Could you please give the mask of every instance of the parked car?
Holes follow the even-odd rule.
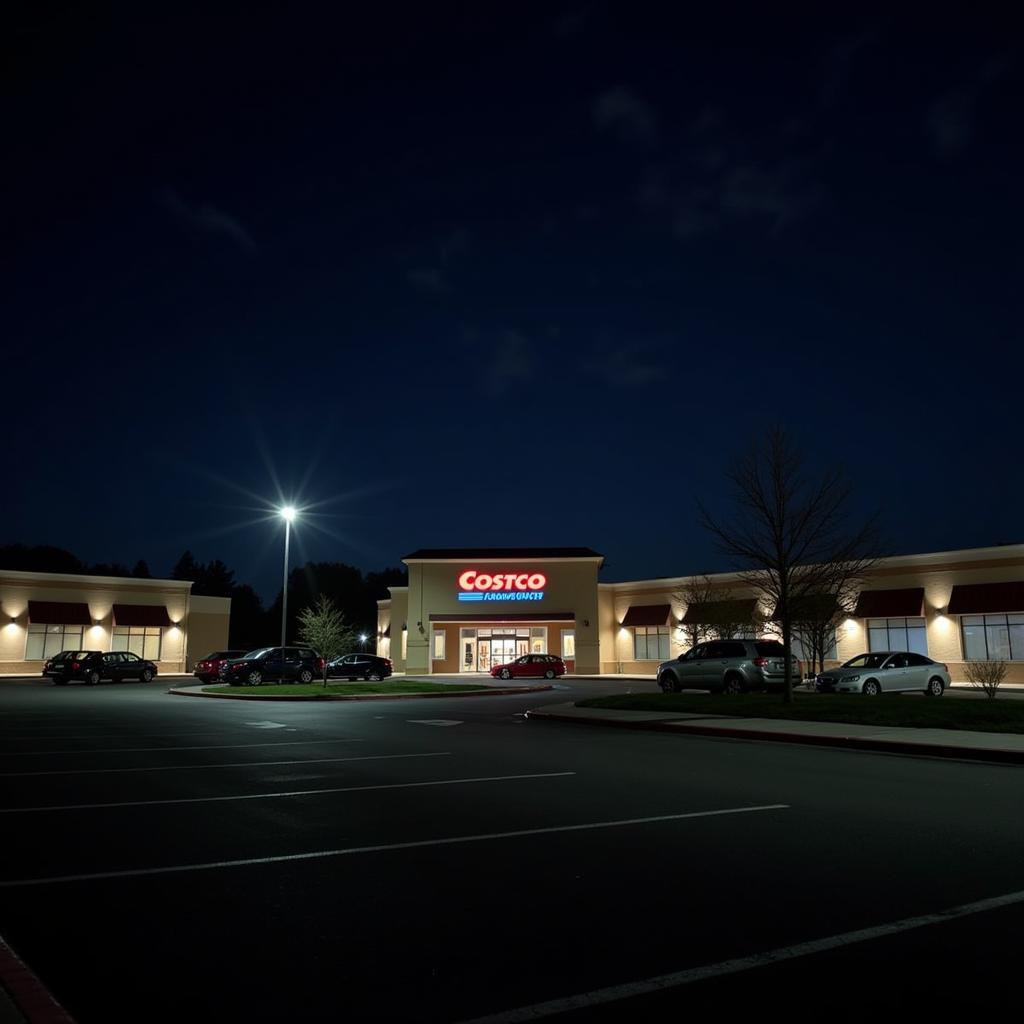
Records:
[[[157,664],[131,652],[65,651],[46,661],[42,675],[51,677],[56,685],[65,685],[72,680],[80,680],[94,686],[104,679],[115,681],[134,679],[147,683],[158,675]]]
[[[819,674],[814,682],[817,692],[839,692],[875,695],[885,692],[920,691],[930,696],[940,696],[950,684],[950,676],[947,665],[914,652],[895,652],[887,651],[860,654],[837,668]]]
[[[206,683],[210,682],[218,678],[221,664],[228,660],[241,658],[248,652],[240,649],[234,650],[214,651],[198,662],[195,667],[193,675]]]
[[[490,669],[490,675],[497,678],[506,679],[525,677],[542,677],[550,679],[564,675],[566,670],[563,659],[557,656],[549,654],[528,654],[523,655],[511,662],[494,666]]]
[[[219,670],[219,679],[232,685],[259,685],[265,681],[308,684],[323,672],[325,662],[313,648],[295,646],[259,648],[247,653],[240,658],[223,661]]]
[[[771,639],[733,639],[708,641],[698,644],[677,658],[659,665],[657,676],[659,685],[664,692],[677,692],[684,689],[700,689],[729,693],[776,688],[785,686],[785,649],[781,642]],[[791,654],[791,680],[798,685],[802,679],[802,664]]]
[[[327,663],[328,676],[334,678],[344,678],[350,680],[361,679],[371,681],[386,679],[392,675],[392,664],[391,660],[373,654],[363,653],[351,653],[334,658]]]

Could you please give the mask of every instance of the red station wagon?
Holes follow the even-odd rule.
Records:
[[[228,660],[240,658],[246,654],[247,650],[224,650],[213,652],[197,663],[193,675],[206,683],[218,680],[221,665]]]
[[[558,656],[547,654],[526,654],[509,663],[495,666],[491,668],[490,673],[493,677],[504,679],[539,676],[550,679],[564,675],[566,670],[564,661]]]

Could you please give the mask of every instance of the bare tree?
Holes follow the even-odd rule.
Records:
[[[732,485],[733,516],[720,521],[698,500],[699,521],[715,537],[721,550],[734,564],[742,581],[760,589],[775,605],[775,618],[779,621],[785,653],[786,674],[784,701],[792,702],[792,673],[791,658],[794,608],[809,595],[834,592],[838,566],[860,575],[876,560],[877,532],[874,516],[860,527],[851,529],[845,524],[852,491],[838,468],[829,468],[813,481],[807,478],[800,455],[782,427],[776,426],[731,467],[727,475]]]
[[[799,641],[809,661],[811,670],[824,671],[826,658],[842,637],[845,620],[853,614],[858,594],[866,572],[875,560],[865,557],[854,561],[821,566],[822,588],[820,592],[810,593],[792,605],[792,636]]]
[[[1006,661],[995,659],[997,660],[967,661],[965,668],[967,679],[971,686],[982,690],[988,699],[994,699],[1000,686],[1004,680],[1008,667]]]
[[[705,639],[728,639],[757,632],[763,621],[757,610],[755,599],[737,597],[735,590],[727,585],[715,585],[708,575],[691,578],[672,594],[676,600],[685,604],[684,622],[680,626],[684,639],[691,647]]]

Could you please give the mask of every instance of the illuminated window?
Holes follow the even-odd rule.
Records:
[[[575,660],[575,630],[561,630],[561,650],[563,660]]]
[[[538,654],[542,654],[547,653],[547,627],[532,627],[530,632],[531,634],[531,653]]]
[[[669,659],[669,626],[649,626],[647,627],[633,627],[634,643],[634,660],[666,661]]]
[[[1024,660],[1024,613],[1011,614],[995,614],[963,616],[960,620],[965,660],[992,660],[1017,661]]]
[[[435,629],[433,633],[432,656],[432,660],[444,660],[445,656],[446,642],[446,631],[442,628],[440,629]]]
[[[115,626],[113,630],[112,650],[121,651],[127,650],[147,660],[160,661],[162,630],[158,627],[124,626]]]
[[[45,660],[64,650],[83,650],[83,627],[52,624],[33,624],[29,623],[26,645],[25,660]]]
[[[923,618],[868,619],[869,651],[910,651],[928,656],[925,622]]]

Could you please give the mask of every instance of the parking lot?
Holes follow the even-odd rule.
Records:
[[[545,695],[357,704],[252,704],[171,697],[157,684],[65,688],[0,684],[5,707],[0,762],[0,810],[5,844],[0,932],[79,1021],[324,1019],[460,1021],[578,995],[582,1014],[608,1020],[636,1011],[593,996],[611,984],[629,985],[1020,890],[1019,770],[583,729],[527,722],[521,714]],[[634,995],[670,1013],[721,994],[712,975]],[[906,964],[922,953],[916,942],[942,943],[978,925],[971,916],[938,936],[880,935]],[[728,987],[729,1006],[739,1010],[778,982],[754,969]],[[820,982],[869,954],[862,946],[821,949]],[[1021,919],[1012,901],[987,923],[1012,930]],[[950,870],[970,855],[984,858],[985,874]],[[599,683],[567,683],[549,699],[593,690]],[[886,954],[871,962],[881,986],[890,972]]]

